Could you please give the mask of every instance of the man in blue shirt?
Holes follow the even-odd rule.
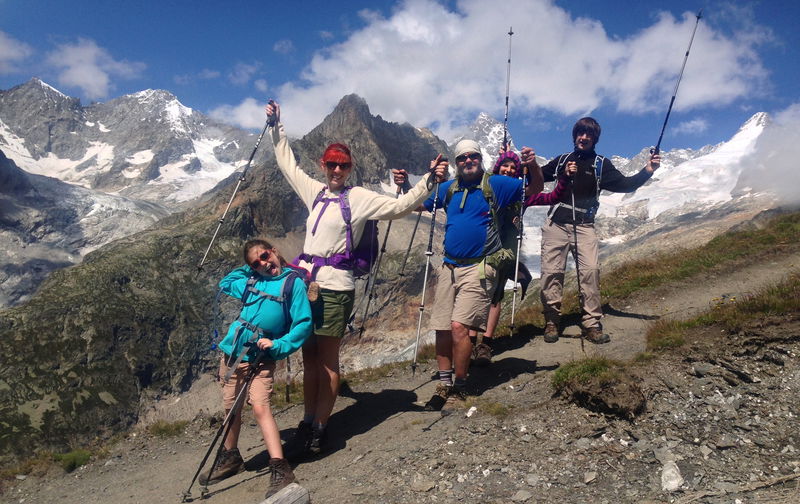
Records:
[[[445,230],[443,264],[437,270],[437,280],[434,306],[429,324],[436,332],[436,351],[440,382],[435,393],[425,406],[428,411],[442,410],[442,414],[450,413],[462,403],[466,396],[466,380],[472,349],[469,330],[485,330],[496,274],[495,268],[504,251],[496,215],[506,207],[523,200],[523,180],[509,177],[491,177],[484,172],[480,147],[476,141],[464,139],[455,146],[456,179],[439,184],[436,193],[422,204],[425,209],[443,208],[448,215]],[[543,186],[541,172],[536,170],[531,184],[526,187],[526,194],[540,192]],[[395,182],[402,186],[405,182],[405,172],[399,169],[395,174]],[[493,205],[487,199],[487,193],[494,200]]]

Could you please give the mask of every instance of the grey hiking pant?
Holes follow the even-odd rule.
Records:
[[[572,224],[562,225],[553,223],[549,218],[542,227],[541,252],[541,299],[545,321],[560,324],[564,274],[568,255],[574,247],[575,241]],[[583,294],[582,319],[582,327],[587,328],[599,325],[602,314],[600,295],[599,275],[598,240],[593,224],[577,224],[577,230],[579,283]]]

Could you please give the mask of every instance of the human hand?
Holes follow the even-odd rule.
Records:
[[[274,123],[280,121],[280,106],[276,101],[270,100],[265,107],[265,110],[268,120]]]
[[[536,162],[534,149],[526,146],[524,146],[520,152],[521,165],[528,165],[532,164]]]
[[[430,162],[430,171],[434,173],[434,175],[439,183],[446,181],[449,177],[449,173],[448,169],[449,163],[448,159],[441,154],[438,154],[436,158]]]
[[[577,171],[577,163],[574,161],[569,161],[566,165],[564,173],[569,177],[573,177]]]
[[[661,159],[660,153],[654,152],[651,155],[647,165],[646,166],[646,170],[650,173],[652,173],[660,167]]]
[[[256,346],[257,346],[259,350],[266,350],[272,347],[273,347],[273,341],[268,338],[261,338],[256,342]]]

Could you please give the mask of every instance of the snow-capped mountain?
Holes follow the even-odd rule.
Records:
[[[472,124],[470,124],[466,131],[456,136],[450,144],[451,151],[457,142],[465,138],[474,139],[480,144],[484,161],[484,165],[487,169],[491,168],[490,163],[494,163],[497,158],[499,150],[503,143],[504,131],[503,123],[497,120],[485,113],[481,112]],[[510,132],[508,132],[507,138],[512,150],[517,150],[515,146]]]
[[[747,198],[751,193],[736,188],[747,158],[752,155],[760,137],[771,124],[767,113],[760,112],[748,119],[731,139],[714,146],[707,146],[697,150],[683,149],[662,152],[662,165],[649,182],[632,194],[602,192],[596,227],[602,240],[601,248],[620,244],[644,234],[657,232],[658,227],[668,227],[683,216],[691,213],[704,214],[731,202],[735,198]],[[523,243],[523,260],[530,269],[538,275],[540,260],[541,225],[546,221],[547,208],[531,207],[525,214],[525,237]],[[644,167],[650,152],[645,149],[630,160],[616,156],[611,158],[618,169],[629,176]],[[544,190],[550,190],[549,184]]]
[[[181,104],[175,96],[164,90],[147,90],[83,107],[79,100],[67,96],[36,78],[6,91],[0,91],[0,149],[21,168],[30,173],[54,177],[73,184],[177,207],[203,194],[245,163],[255,139],[252,134],[214,120]]]
[[[83,255],[109,242],[145,229],[170,212],[159,204],[111,195],[65,183],[53,178],[27,173],[19,168],[0,151],[0,266],[0,307],[23,302],[52,271],[78,263]]]

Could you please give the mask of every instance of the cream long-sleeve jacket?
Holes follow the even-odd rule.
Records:
[[[306,234],[303,252],[312,256],[329,257],[335,254],[346,252],[346,227],[338,203],[329,204],[320,219],[319,215],[324,206],[322,202],[311,208],[317,195],[324,187],[326,197],[339,194],[329,190],[325,184],[312,178],[300,169],[288,141],[282,123],[277,123],[270,131],[277,163],[279,168],[295,192],[309,210],[306,226]],[[351,220],[353,246],[359,243],[367,220],[392,220],[408,215],[428,197],[433,187],[433,178],[429,175],[424,177],[407,193],[397,198],[371,191],[362,187],[355,186],[350,189],[348,197],[352,215]],[[329,266],[322,266],[317,271],[316,280],[322,288],[338,291],[349,291],[356,288],[352,271],[336,269]],[[312,265],[301,260],[299,265],[311,271]],[[312,232],[319,217],[319,222],[316,227],[316,232]]]

